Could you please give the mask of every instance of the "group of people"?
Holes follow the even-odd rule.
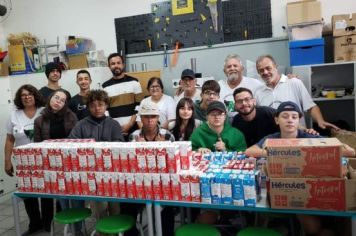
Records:
[[[224,70],[227,78],[219,81],[209,80],[203,83],[201,90],[196,87],[195,73],[189,69],[182,71],[180,89],[173,98],[165,94],[162,80],[156,76],[149,80],[147,86],[150,96],[144,99],[141,86],[137,79],[125,74],[125,60],[119,53],[113,53],[108,58],[108,66],[113,74],[112,78],[103,83],[103,89],[90,90],[91,76],[87,70],[79,70],[76,79],[80,92],[73,97],[59,85],[62,69],[58,63],[48,63],[45,71],[49,84],[39,90],[28,84],[21,86],[16,93],[14,103],[17,109],[11,113],[7,126],[7,136],[5,144],[5,172],[12,177],[14,172],[11,160],[11,155],[13,147],[33,142],[39,142],[49,139],[61,139],[65,138],[78,139],[91,138],[97,141],[128,141],[133,142],[191,140],[193,150],[203,153],[214,151],[242,151],[251,156],[266,156],[262,148],[264,137],[275,138],[294,138],[307,137],[318,138],[314,130],[305,130],[302,111],[308,112],[320,128],[338,128],[324,120],[319,108],[312,100],[302,82],[298,79],[279,74],[275,60],[269,55],[259,57],[256,62],[256,68],[264,83],[259,80],[243,76],[244,69],[239,55],[230,55],[225,59]],[[24,199],[26,210],[30,220],[28,230],[22,235],[30,235],[42,229],[49,232],[54,213],[53,200],[42,198],[40,208],[37,198]],[[130,214],[136,218],[142,207],[138,204],[119,204],[91,202],[91,207],[97,219],[106,214]],[[162,211],[163,235],[174,235],[174,209],[167,207]],[[315,234],[321,232],[321,227],[306,227],[311,224],[305,224],[305,232]],[[344,155],[355,156],[355,151],[345,144]],[[60,201],[58,208],[64,209],[69,207],[68,201]],[[72,201],[72,207],[83,207],[85,203],[81,201]],[[135,227],[124,235],[138,235],[138,231]],[[81,233],[81,225],[76,225],[75,230]]]

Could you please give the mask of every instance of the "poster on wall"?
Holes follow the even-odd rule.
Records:
[[[186,14],[193,13],[194,13],[193,0],[172,0],[172,14],[173,16]]]

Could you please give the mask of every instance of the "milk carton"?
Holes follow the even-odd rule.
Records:
[[[238,206],[244,206],[244,189],[243,184],[244,176],[246,175],[240,174],[235,174],[231,175],[232,193],[232,201],[233,205]]]
[[[210,173],[203,173],[200,177],[200,183],[201,195],[201,199],[202,203],[206,203],[211,204],[212,200],[211,191],[211,182],[214,177],[214,174]]]

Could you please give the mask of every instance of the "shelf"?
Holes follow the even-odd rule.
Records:
[[[355,96],[353,95],[349,95],[347,96],[339,97],[335,98],[331,98],[321,97],[313,98],[313,101],[335,101],[350,100],[354,100],[355,98]]]

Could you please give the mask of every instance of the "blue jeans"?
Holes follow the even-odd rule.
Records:
[[[61,206],[64,211],[64,209],[75,208],[84,208],[85,206],[85,201],[81,200],[75,200],[59,199]],[[78,222],[74,224],[75,230],[77,232],[82,230],[82,222]],[[69,203],[69,202],[71,202],[71,208]]]

